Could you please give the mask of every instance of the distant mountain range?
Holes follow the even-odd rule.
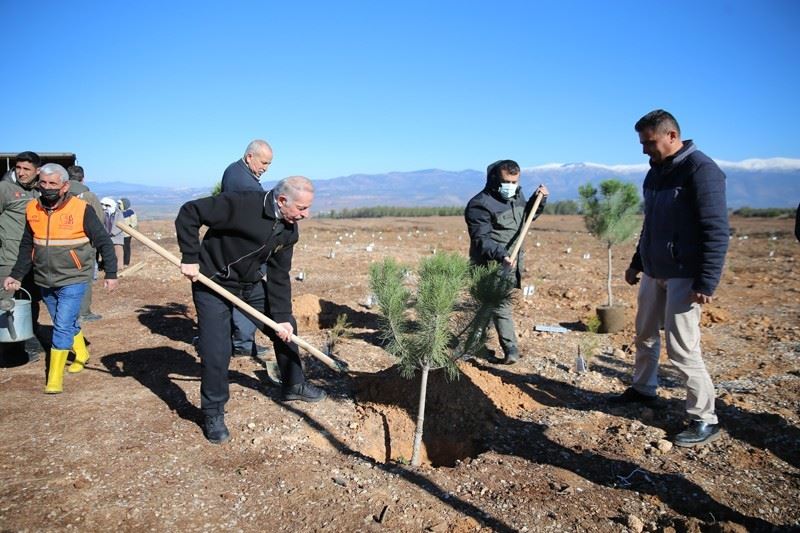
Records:
[[[313,210],[318,213],[349,208],[384,205],[395,206],[440,206],[463,205],[485,185],[485,172],[474,170],[452,171],[430,169],[424,170],[378,174],[357,174],[325,180],[315,180],[316,196]],[[751,159],[739,162],[717,161],[728,177],[727,188],[729,207],[795,207],[800,201],[800,159],[774,158],[770,159]],[[528,194],[540,183],[545,183],[551,192],[550,201],[577,199],[579,186],[588,182],[597,183],[605,179],[616,178],[640,185],[649,167],[645,164],[637,165],[603,165],[588,163],[551,164],[522,169],[521,185]],[[196,188],[163,187],[117,182],[90,182],[90,186],[99,196],[128,197],[139,214],[147,218],[174,216],[182,203],[191,199],[208,195],[214,184]],[[263,186],[268,190],[276,181],[263,181]]]

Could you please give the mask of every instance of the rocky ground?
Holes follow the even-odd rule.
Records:
[[[334,344],[334,355],[349,365],[347,374],[337,374],[307,355],[306,374],[331,395],[321,404],[281,403],[270,359],[235,358],[230,366],[231,394],[226,420],[234,438],[222,447],[206,443],[199,425],[199,360],[191,344],[195,329],[189,285],[172,265],[134,242],[134,264],[112,295],[96,284],[94,308],[104,319],[84,325],[92,357],[85,372],[66,376],[63,395],[43,395],[45,360],[20,366],[4,355],[0,383],[0,531],[490,531],[787,531],[800,529],[800,245],[791,234],[793,220],[736,219],[725,275],[715,301],[704,309],[704,353],[718,391],[717,410],[726,432],[721,440],[700,449],[674,449],[668,439],[682,428],[684,391],[672,366],[665,364],[659,403],[652,408],[610,406],[607,399],[625,388],[630,379],[635,291],[620,280],[634,244],[616,247],[614,294],[627,307],[628,327],[616,335],[596,335],[584,330],[595,306],[605,302],[605,249],[584,231],[579,217],[544,216],[534,224],[527,241],[527,297],[520,293],[514,310],[524,359],[510,367],[479,359],[463,363],[461,379],[451,384],[435,373],[429,385],[423,467],[409,466],[418,382],[401,379],[379,342],[375,309],[368,306],[367,265],[389,254],[411,265],[437,250],[467,251],[466,227],[460,218],[313,220],[303,223],[293,269],[295,304],[302,337],[320,348],[328,343],[334,318],[344,313],[352,327]],[[173,253],[178,253],[171,221],[143,223],[141,230]],[[598,345],[587,372],[576,372],[577,347]],[[564,326],[566,333],[536,332],[535,325]]]

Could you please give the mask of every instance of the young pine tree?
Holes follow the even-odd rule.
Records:
[[[456,361],[483,345],[491,313],[512,291],[511,279],[501,275],[497,265],[486,267],[471,267],[467,259],[455,253],[441,253],[423,259],[419,266],[417,288],[415,296],[404,284],[408,270],[390,257],[370,267],[370,285],[381,314],[380,330],[385,341],[387,351],[399,359],[399,370],[405,378],[412,378],[417,370],[421,371],[420,394],[411,462],[416,467],[420,464],[420,454],[423,432],[428,375],[431,370],[444,369],[449,380],[457,378],[459,373]]]
[[[634,184],[613,179],[604,181],[599,184],[599,190],[589,183],[579,187],[580,200],[586,228],[593,236],[606,243],[608,264],[607,279],[608,307],[613,306],[612,285],[612,246],[624,242],[633,236],[640,223],[637,217],[640,204],[637,188]]]

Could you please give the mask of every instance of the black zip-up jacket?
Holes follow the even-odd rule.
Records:
[[[643,184],[644,208],[643,228],[630,267],[657,279],[680,278],[694,278],[692,289],[711,297],[719,283],[729,242],[729,227],[725,189],[726,176],[714,161],[697,149],[691,140],[687,140],[679,151],[661,164],[652,164]]]
[[[484,265],[491,261],[502,263],[504,257],[509,255],[519,234],[530,207],[520,185],[512,198],[506,199],[499,194],[500,178],[494,175],[493,169],[500,161],[488,165],[485,188],[468,202],[464,214],[470,238],[469,256],[472,263],[478,265]],[[524,268],[524,249],[519,250],[514,273],[517,287],[521,285],[521,274]],[[542,212],[546,199],[542,199],[536,216]]]
[[[178,242],[184,264],[199,264],[201,273],[235,293],[261,280],[260,265],[267,263],[267,277],[266,288],[268,305],[267,314],[276,322],[287,322],[292,315],[290,274],[294,244],[298,241],[299,233],[297,224],[288,224],[276,216],[274,211],[273,192],[230,192],[187,202],[181,208],[175,222]],[[199,230],[204,224],[208,229],[201,243],[199,239]]]

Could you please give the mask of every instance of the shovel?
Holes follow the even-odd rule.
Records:
[[[542,200],[544,196],[540,193],[537,193],[531,209],[529,211],[522,229],[513,247],[510,256],[512,266],[513,265],[518,255],[525,237]],[[511,270],[511,266],[506,266],[503,270],[504,274],[508,274]]]
[[[275,331],[283,331],[280,325],[239,298],[203,274],[199,274],[198,281],[238,307],[259,320]],[[179,267],[181,263],[177,257],[141,233],[127,225],[120,222],[115,225],[126,233],[135,238],[170,262]],[[338,372],[345,372],[346,368],[344,364],[335,361],[309,343],[292,333],[291,340],[314,356],[328,367]]]

